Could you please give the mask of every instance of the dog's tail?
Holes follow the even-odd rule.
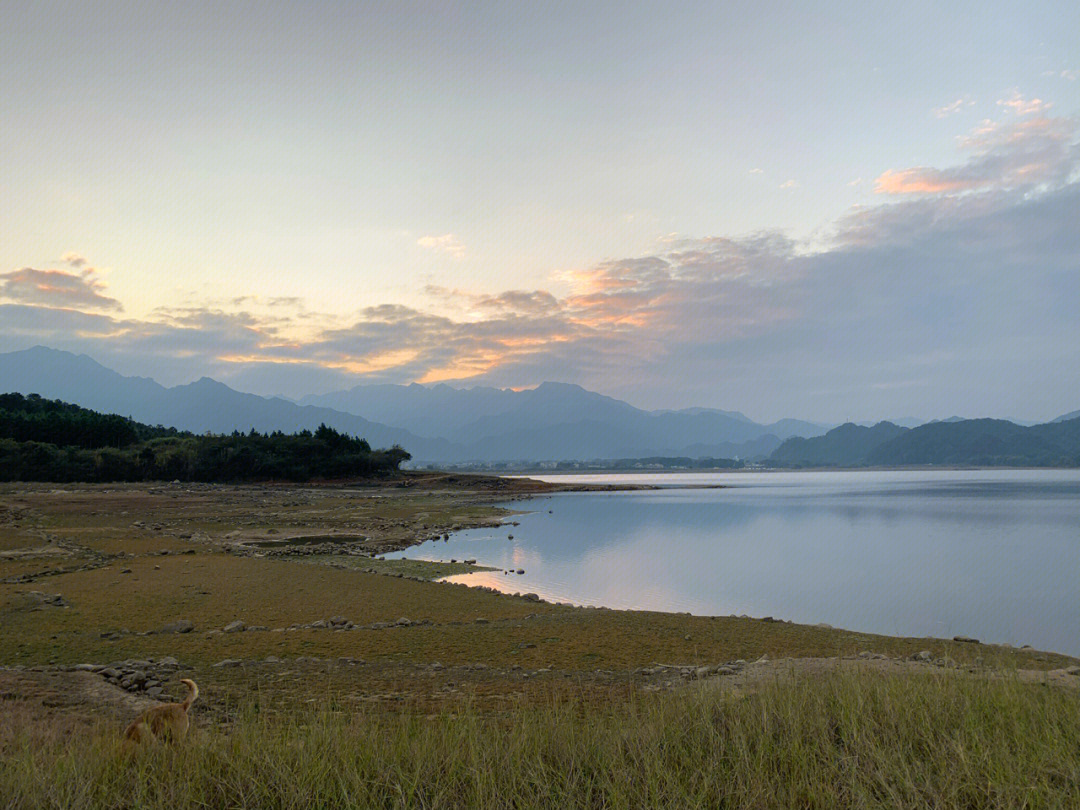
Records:
[[[197,685],[193,680],[187,679],[181,679],[181,683],[185,684],[188,689],[188,694],[182,704],[181,704],[186,712],[187,711],[200,693]]]

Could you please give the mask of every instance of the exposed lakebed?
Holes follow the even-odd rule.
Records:
[[[514,518],[521,525],[469,530],[389,556],[434,560],[473,559],[496,570],[455,576],[448,579],[513,592],[534,592],[547,599],[581,604],[714,615],[749,614],[893,635],[949,637],[959,635],[1080,655],[1080,470],[980,470],[550,476],[560,482],[659,484],[663,489],[621,492],[564,493],[506,504],[509,509],[529,511]],[[721,484],[725,489],[689,488]]]

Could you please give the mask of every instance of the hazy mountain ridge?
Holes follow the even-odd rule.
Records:
[[[152,423],[198,432],[298,430],[324,423],[382,446],[401,444],[421,463],[514,460],[586,460],[594,458],[697,455],[766,457],[784,437],[824,433],[825,426],[788,418],[772,425],[760,425],[737,413],[701,408],[652,413],[576,385],[549,382],[525,391],[488,388],[455,389],[445,385],[363,386],[331,394],[303,397],[296,401],[239,392],[208,377],[169,389],[150,379],[124,376],[85,356],[39,347],[0,356],[0,388],[58,398]]]
[[[738,412],[707,408],[647,411],[576,385],[550,382],[522,391],[479,387],[461,390],[445,385],[364,385],[330,394],[302,397],[295,401],[240,392],[210,378],[169,388],[147,378],[123,376],[84,355],[39,347],[0,355],[0,389],[60,399],[94,409],[193,432],[274,431],[294,432],[324,424],[386,448],[397,443],[411,452],[418,463],[581,460],[659,456],[713,457],[772,460],[782,465],[855,465],[871,463],[869,454],[909,429],[886,422],[868,428],[848,424],[827,432],[826,426],[793,418],[760,425]],[[935,455],[920,444],[924,425],[913,429],[912,446],[901,444],[887,451],[896,459],[954,457],[943,449]],[[937,425],[960,425],[992,419],[933,422]],[[872,463],[965,463],[881,461]],[[1051,440],[1042,458],[1055,446]]]
[[[834,429],[819,438],[788,440],[771,455],[769,461],[780,466],[915,466],[938,465],[982,466],[1080,466],[1080,418],[1023,427],[1007,420],[985,419],[938,420],[911,429],[884,422],[869,428],[849,423]]]

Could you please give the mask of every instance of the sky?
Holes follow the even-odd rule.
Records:
[[[297,396],[381,381],[529,387],[548,380],[577,383],[647,408],[720,407],[764,420],[790,416],[825,421],[961,415],[1048,419],[1080,407],[1080,7],[1075,3],[272,3],[62,3],[0,2],[0,352],[41,344],[88,354],[109,367],[173,385],[208,375],[248,392]]]

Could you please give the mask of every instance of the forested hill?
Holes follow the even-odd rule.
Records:
[[[771,455],[770,461],[773,465],[795,467],[824,466],[1027,466],[1080,467],[1080,418],[1026,427],[1005,420],[979,419],[929,423],[909,430],[884,421],[872,427],[845,424],[813,439],[788,439]]]
[[[305,430],[295,434],[273,433],[193,434],[159,426],[152,427],[115,414],[104,414],[67,403],[14,393],[0,395],[0,480],[75,482],[170,480],[213,482],[218,481],[275,480],[305,481],[318,478],[348,478],[375,475],[396,470],[411,455],[400,447],[374,451],[366,440],[350,436],[323,425],[313,432]]]
[[[908,430],[889,422],[881,422],[871,427],[867,427],[849,423],[838,426],[822,436],[810,438],[793,437],[782,443],[772,454],[769,461],[779,466],[805,467],[810,466],[858,466],[865,463],[868,454],[878,446],[903,434]]]

